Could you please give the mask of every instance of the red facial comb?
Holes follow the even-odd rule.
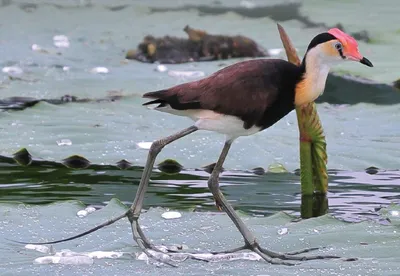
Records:
[[[358,48],[358,44],[356,40],[351,36],[349,35],[337,28],[332,28],[327,32],[334,36],[345,46],[349,48],[357,49]]]

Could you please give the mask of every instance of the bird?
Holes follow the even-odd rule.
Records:
[[[220,155],[208,180],[208,186],[218,207],[225,211],[241,234],[244,240],[244,245],[230,250],[223,251],[223,253],[230,253],[245,249],[253,251],[259,255],[266,261],[272,264],[294,265],[292,261],[300,261],[339,257],[326,255],[306,256],[298,256],[298,254],[309,252],[319,248],[307,248],[296,252],[286,253],[275,252],[261,246],[255,236],[240,218],[219,189],[219,174],[233,142],[239,137],[253,135],[269,128],[288,114],[297,106],[301,106],[313,102],[324,92],[326,80],[331,67],[344,61],[354,61],[370,67],[374,66],[368,59],[360,54],[357,41],[349,35],[337,28],[333,28],[325,32],[316,35],[309,44],[300,66],[298,66],[281,59],[254,59],[239,62],[226,67],[202,79],[177,85],[166,89],[145,93],[142,98],[149,99],[142,105],[151,106],[155,110],[175,115],[187,117],[193,121],[192,125],[176,133],[153,142],[149,151],[148,156],[132,206],[123,214],[81,234],[68,238],[56,241],[32,244],[50,244],[74,239],[86,235],[115,222],[124,217],[128,217],[131,224],[134,239],[142,250],[150,257],[167,264],[174,265],[157,256],[154,252],[161,251],[147,239],[138,223],[150,177],[157,156],[165,146],[183,137],[200,130],[211,131],[225,135],[225,142]]]
[[[271,263],[292,264],[282,260],[306,260],[316,258],[329,258],[335,256],[318,256],[302,257],[273,252],[260,246],[254,235],[237,215],[222,193],[219,188],[219,174],[233,141],[239,137],[253,135],[270,127],[287,115],[297,106],[301,106],[313,102],[324,92],[326,81],[331,67],[344,61],[355,61],[372,68],[371,62],[360,54],[357,41],[351,36],[337,28],[333,28],[325,32],[321,33],[314,37],[309,44],[300,67],[281,59],[256,59],[239,62],[224,68],[203,79],[177,85],[170,88],[147,93],[142,97],[151,100],[142,104],[146,106],[155,105],[154,110],[187,117],[195,121],[191,126],[177,133],[154,142],[151,147],[145,169],[132,208],[133,212],[136,216],[131,221],[136,227],[137,236],[135,240],[146,240],[137,222],[136,217],[140,216],[141,207],[151,171],[146,169],[152,168],[156,157],[163,147],[170,143],[199,130],[203,130],[215,132],[225,135],[225,144],[208,181],[208,186],[218,206],[227,213],[243,237],[245,242],[244,246],[224,252],[234,252],[244,249],[249,249],[259,254],[262,258]],[[147,248],[155,248],[147,244]],[[305,248],[302,253],[310,250]]]

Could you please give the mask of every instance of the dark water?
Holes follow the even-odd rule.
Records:
[[[363,172],[330,171],[329,176],[330,187],[327,198],[301,198],[299,176],[294,173],[267,173],[263,175],[256,175],[252,172],[238,171],[227,171],[223,173],[220,181],[223,192],[236,209],[254,215],[269,215],[279,211],[284,211],[304,217],[318,216],[327,212],[345,220],[356,221],[368,218],[377,218],[377,212],[381,207],[385,207],[392,203],[400,203],[400,171],[383,171],[375,169],[371,169]],[[132,167],[126,170],[121,170],[114,166],[91,165],[88,169],[78,170],[70,169],[60,164],[48,162],[41,163],[35,162],[28,166],[21,166],[9,159],[4,159],[0,164],[0,201],[19,201],[32,204],[43,204],[72,199],[80,200],[86,204],[102,206],[115,197],[127,204],[132,203],[142,172],[143,167]],[[150,186],[145,202],[145,208],[160,206],[167,208],[216,211],[215,205],[207,186],[208,173],[201,170],[184,170],[177,174],[167,174],[156,170],[152,176]]]

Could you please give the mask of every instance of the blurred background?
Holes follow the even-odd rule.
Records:
[[[358,39],[360,51],[374,64],[373,69],[350,62],[334,67],[324,95],[318,102],[318,110],[326,133],[330,174],[329,212],[351,221],[375,216],[379,208],[399,201],[400,129],[397,124],[400,118],[400,97],[394,81],[400,78],[398,52],[400,45],[400,27],[396,22],[400,9],[397,1],[350,0],[346,1],[313,0],[295,1],[242,1],[224,0],[202,1],[189,0],[175,1],[101,1],[36,1],[2,0],[0,4],[1,101],[0,128],[0,152],[1,156],[0,199],[42,204],[67,199],[78,199],[87,204],[104,205],[114,196],[127,203],[132,202],[145,160],[149,143],[190,125],[190,120],[142,108],[142,94],[206,76],[225,66],[247,58],[238,58],[176,64],[149,63],[125,58],[129,50],[136,50],[146,35],[161,37],[168,35],[188,39],[183,29],[187,25],[214,35],[243,35],[253,40],[273,58],[285,58],[276,26],[278,21],[286,30],[302,58],[309,41],[317,34],[337,25]],[[271,214],[278,210],[300,214],[299,176],[293,172],[299,167],[297,118],[293,112],[268,130],[253,136],[237,139],[226,162],[221,186],[234,206],[251,214]],[[184,169],[178,174],[166,174],[159,171],[154,174],[151,190],[146,199],[147,206],[216,210],[205,182],[209,174],[200,168],[216,161],[224,141],[224,136],[206,132],[198,132],[167,147],[160,155],[157,163],[167,158],[175,159]],[[65,157],[78,154],[92,164],[84,170],[73,170],[59,164]],[[12,154],[25,147],[34,160],[43,160],[26,166],[17,165]],[[115,165],[121,160],[129,161],[132,167],[123,171]],[[269,172],[257,176],[253,170],[258,166]]]

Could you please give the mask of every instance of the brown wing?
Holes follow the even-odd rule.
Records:
[[[204,79],[175,86],[170,89],[147,93],[143,96],[147,98],[159,99],[149,103],[168,103],[172,108],[180,110],[191,109],[203,109],[212,110],[223,114],[234,115],[246,120],[257,121],[276,100],[282,86],[284,72],[286,68],[294,66],[283,60],[263,59],[240,62],[224,68]]]

